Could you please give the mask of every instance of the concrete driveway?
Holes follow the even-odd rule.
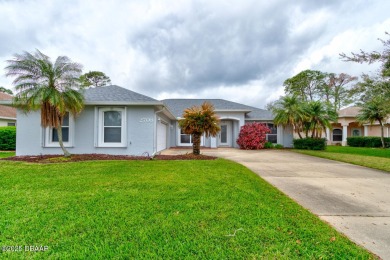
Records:
[[[200,152],[204,154],[217,156],[235,161],[247,167],[316,215],[333,226],[351,239],[384,259],[390,259],[390,174],[384,172],[344,163],[299,154],[282,150],[247,151],[229,148],[220,149],[205,149]],[[171,149],[164,151],[164,154],[174,154],[191,152],[191,150]]]

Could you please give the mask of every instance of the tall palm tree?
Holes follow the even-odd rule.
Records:
[[[381,137],[382,147],[385,148],[384,135],[384,123],[386,119],[390,116],[390,108],[388,104],[388,100],[384,99],[382,96],[378,96],[374,98],[363,104],[359,113],[357,116],[357,119],[361,124],[369,122],[371,125],[376,121],[380,124],[381,128]]]
[[[214,107],[210,102],[205,102],[200,106],[193,106],[184,110],[183,119],[179,120],[179,125],[185,134],[191,134],[193,139],[193,155],[200,155],[200,149],[201,137],[204,133],[206,137],[212,136],[215,137],[218,133],[220,131],[219,120],[218,116],[215,114]]]
[[[63,151],[65,156],[70,156],[70,154],[63,145],[62,130],[62,126],[64,118],[67,112],[75,115],[82,111],[84,102],[83,96],[79,91],[79,79],[82,69],[82,65],[72,62],[67,56],[59,56],[54,63],[45,55],[38,50],[33,54],[25,51],[21,54],[15,54],[14,59],[6,61],[8,65],[5,69],[7,76],[15,77],[13,83],[17,92],[14,98],[14,105],[26,112],[32,111],[40,109],[41,115],[41,123],[42,127],[51,127],[57,129],[59,144]]]
[[[326,128],[331,128],[331,122],[336,122],[338,115],[331,106],[320,101],[309,101],[304,107],[305,114],[307,119],[304,125],[305,130],[306,134],[311,130],[311,138],[320,138],[322,134],[322,131],[326,132]]]
[[[301,134],[303,123],[305,120],[305,115],[303,109],[302,101],[298,97],[294,95],[289,95],[283,97],[277,101],[276,101],[271,110],[274,115],[274,123],[278,125],[282,125],[284,126],[289,125],[293,125],[294,131],[298,134],[300,138],[302,138]]]

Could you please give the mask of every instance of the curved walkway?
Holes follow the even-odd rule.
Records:
[[[282,150],[272,150],[250,151],[228,148],[206,149],[200,151],[204,154],[217,156],[235,161],[247,167],[253,171],[303,206],[333,226],[351,239],[384,259],[390,259],[390,174],[384,172],[362,167]],[[191,150],[170,149],[163,152],[165,154],[174,154],[191,152]]]

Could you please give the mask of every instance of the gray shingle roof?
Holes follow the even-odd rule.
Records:
[[[202,104],[203,102],[207,101],[213,104],[216,111],[241,111],[246,113],[246,120],[273,120],[272,113],[269,111],[250,106],[222,99],[164,99],[163,102],[173,114],[176,117],[181,117],[185,109],[194,105],[198,106]]]
[[[135,92],[128,89],[124,88],[114,85],[110,85],[110,86],[91,88],[85,90],[84,95],[86,104],[105,103],[110,103],[114,104],[122,102],[125,103],[157,103],[155,104],[162,103],[155,99]]]

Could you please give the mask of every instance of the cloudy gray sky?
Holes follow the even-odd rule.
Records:
[[[0,68],[6,67],[5,60],[12,58],[13,54],[38,49],[53,59],[63,54],[84,65],[84,72],[99,70],[109,75],[113,83],[158,99],[169,98],[222,98],[262,108],[269,102],[283,94],[283,81],[305,69],[317,69],[325,72],[346,73],[356,75],[376,69],[371,66],[343,62],[338,57],[341,52],[381,50],[382,46],[378,38],[387,39],[384,31],[390,31],[390,1],[386,0],[295,0],[239,0],[167,0],[163,1],[133,0],[102,1],[94,0],[67,1],[43,0],[0,0]],[[0,77],[0,85],[12,89],[12,78],[5,78],[3,68]]]

